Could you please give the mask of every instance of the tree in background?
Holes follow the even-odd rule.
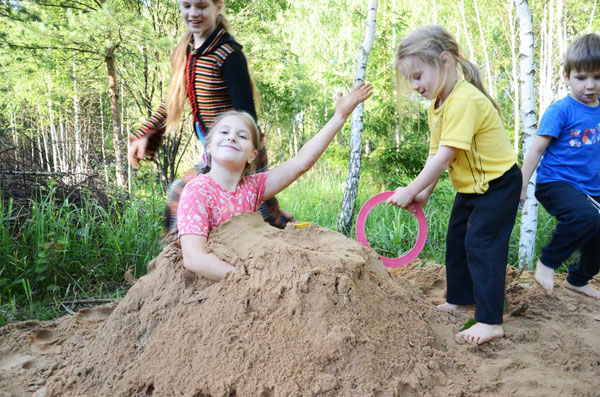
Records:
[[[351,124],[351,134],[350,157],[346,185],[339,218],[337,224],[338,228],[346,234],[350,231],[353,218],[355,201],[358,193],[358,185],[361,168],[361,163],[363,147],[362,143],[363,113],[364,104],[360,103],[352,113]],[[370,0],[367,7],[367,14],[364,40],[360,47],[355,76],[355,86],[365,81],[367,64],[368,58],[372,48],[375,34],[377,6],[377,0]]]

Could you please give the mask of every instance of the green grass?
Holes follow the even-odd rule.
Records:
[[[0,203],[0,285],[0,325],[10,321],[32,318],[50,318],[64,312],[61,301],[103,297],[120,297],[127,289],[123,276],[128,269],[135,277],[146,273],[146,265],[160,250],[160,234],[162,206],[157,200],[134,201],[120,202],[114,198],[105,209],[90,195],[84,196],[80,205],[76,206],[68,201],[59,202],[51,189],[27,206],[18,207],[11,201]]]
[[[114,199],[105,207],[100,206],[92,195],[86,195],[79,205],[56,199],[51,189],[25,207],[16,205],[11,200],[0,203],[0,324],[33,318],[48,319],[65,313],[63,301],[93,298],[121,298],[129,288],[123,277],[128,269],[137,277],[145,274],[147,263],[159,253],[165,194],[150,189],[137,191],[133,199],[123,200]],[[299,221],[310,221],[335,231],[345,185],[346,171],[322,166],[312,170],[278,195],[282,208],[292,213]],[[381,204],[374,208],[367,219],[366,234],[370,244],[378,254],[390,257],[398,256],[412,248],[417,236],[416,219],[406,210]],[[449,180],[442,179],[424,209],[428,223],[428,238],[420,258],[444,264],[445,239],[450,210],[455,193]],[[389,190],[366,172],[361,176],[357,201],[354,211],[355,217],[363,203],[374,194]],[[548,242],[556,221],[540,207],[535,256],[539,256],[540,248]],[[517,224],[511,236],[509,262],[515,264],[518,258],[519,214]],[[355,238],[354,225],[348,236]]]

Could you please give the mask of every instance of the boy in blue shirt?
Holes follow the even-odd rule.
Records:
[[[600,292],[587,283],[600,271],[600,101],[600,36],[596,34],[587,34],[576,39],[566,51],[563,77],[571,93],[549,106],[541,120],[537,134],[522,166],[523,182],[521,196],[521,204],[525,201],[528,182],[537,166],[537,175],[535,196],[548,212],[557,218],[558,222],[550,241],[544,248],[536,266],[535,279],[548,294],[552,293],[554,285],[554,271],[577,250],[581,250],[579,261],[571,264],[564,287],[600,300]]]

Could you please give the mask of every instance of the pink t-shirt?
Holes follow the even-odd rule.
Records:
[[[188,234],[201,235],[207,237],[212,229],[235,215],[247,212],[253,212],[257,210],[262,202],[266,186],[267,172],[242,177],[234,193],[226,190],[204,173],[199,175],[186,184],[181,195],[177,212],[177,218],[178,236]]]

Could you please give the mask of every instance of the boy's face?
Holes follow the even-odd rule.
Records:
[[[564,71],[563,76],[566,83],[571,89],[571,97],[581,103],[590,106],[598,106],[599,102],[598,98],[600,95],[600,70],[592,72],[571,70],[568,76]]]

